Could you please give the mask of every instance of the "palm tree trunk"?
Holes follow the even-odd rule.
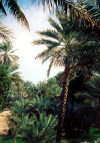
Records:
[[[70,70],[67,68],[65,68],[65,80],[63,86],[62,95],[61,108],[58,120],[57,137],[56,135],[56,143],[61,143],[62,132],[63,126],[65,115],[66,108],[66,104],[68,92],[69,82],[70,74]]]

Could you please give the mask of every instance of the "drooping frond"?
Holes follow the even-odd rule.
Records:
[[[48,74],[49,76],[50,71],[52,66],[65,66],[69,68],[75,69],[77,67],[83,67],[87,66],[88,67],[92,66],[99,61],[100,61],[100,42],[99,44],[100,39],[96,34],[87,32],[88,31],[83,32],[85,31],[79,27],[78,27],[70,22],[70,19],[66,19],[64,16],[60,18],[60,13],[57,18],[58,18],[59,21],[55,22],[55,20],[53,20],[55,24],[56,23],[62,26],[62,32],[59,31],[59,28],[54,28],[53,26],[54,30],[49,30],[49,33],[48,31],[38,32],[43,38],[40,39],[33,42],[36,45],[42,45],[40,44],[46,45],[47,49],[38,55],[37,56],[36,58],[41,58],[42,62],[43,63],[49,60],[50,62],[47,75]],[[57,40],[54,32],[56,29]]]
[[[0,0],[0,13],[1,11],[4,15],[8,15],[7,14],[3,5],[2,0]]]
[[[54,62],[55,58],[53,57],[49,65],[47,72],[47,76],[49,77],[52,66]]]
[[[96,4],[99,9],[100,7],[100,1],[98,0],[96,0]]]
[[[61,32],[62,32],[62,28],[60,24],[57,24],[59,23],[55,21],[51,18],[48,19],[50,20],[48,20],[50,24],[53,28],[55,28],[56,31]]]
[[[7,67],[11,66],[12,67],[16,65],[19,58],[17,57],[19,56],[14,55],[15,50],[13,50],[12,44],[9,42],[4,42],[0,43],[0,63],[6,65]]]
[[[1,2],[5,5],[3,6],[6,6],[8,8],[11,13],[12,14],[13,14],[16,19],[17,17],[18,22],[19,21],[29,29],[29,25],[27,20],[25,16],[17,2],[17,0],[5,0]]]
[[[38,32],[36,32],[42,36],[55,39],[55,40],[59,40],[59,36],[57,32],[55,30],[51,30],[47,29],[49,30]]]
[[[65,6],[65,10],[67,8],[69,8],[70,13],[69,11],[72,21],[75,20],[77,25],[80,26],[87,27],[91,29],[89,30],[95,30],[96,32],[96,33],[100,34],[100,27],[98,22],[93,18],[92,17],[89,11],[91,11],[91,8],[89,9],[86,8],[90,6],[89,5],[88,2],[85,6],[85,4],[81,5],[77,5],[76,3],[76,5],[68,2],[65,2],[66,8]]]
[[[21,85],[23,81],[21,77],[19,72],[15,72],[11,74],[10,77],[13,83],[14,83],[18,86],[20,86]]]
[[[41,44],[46,45],[48,46],[48,49],[52,49],[54,47],[59,46],[59,43],[55,41],[44,39],[40,39],[42,40],[37,40],[32,43],[35,45],[43,45]]]
[[[44,7],[46,6],[45,3],[51,7],[51,9],[54,8],[54,3],[59,10],[59,7],[62,7],[64,13],[65,13],[69,16],[70,16],[71,21],[76,23],[77,26],[81,26],[80,25],[85,27],[85,28],[87,27],[91,30],[89,31],[94,31],[100,35],[100,27],[98,21],[96,17],[98,16],[99,18],[99,13],[100,13],[97,9],[95,12],[94,17],[92,17],[91,12],[95,10],[95,7],[92,6],[91,8],[91,3],[87,2],[88,3],[83,3],[85,2],[84,0],[79,2],[75,2],[68,0],[43,0],[43,3],[41,3],[45,6]],[[98,9],[100,7],[100,3],[99,0],[96,0],[96,5],[98,5]],[[40,1],[42,0],[37,0]],[[36,0],[32,0],[34,1]],[[88,1],[90,0],[86,0]]]

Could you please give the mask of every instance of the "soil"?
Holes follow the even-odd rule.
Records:
[[[0,135],[8,135],[8,132],[9,130],[12,126],[12,121],[10,120],[11,112],[9,111],[5,111],[1,113],[0,114]]]

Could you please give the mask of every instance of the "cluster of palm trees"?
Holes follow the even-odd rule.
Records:
[[[65,68],[64,72],[65,80],[63,86],[62,95],[61,108],[61,112],[59,116],[58,129],[57,134],[56,143],[61,143],[61,135],[63,124],[65,113],[66,107],[66,103],[68,92],[69,81],[71,74],[72,73],[77,70],[87,70],[87,71],[93,68],[100,60],[100,41],[99,43],[100,37],[100,4],[99,0],[94,1],[96,2],[86,0],[82,2],[80,0],[76,2],[75,2],[71,0],[41,0],[41,1],[45,7],[46,3],[48,5],[50,9],[55,7],[55,6],[62,11],[62,14],[58,13],[57,12],[57,17],[59,21],[60,22],[57,22],[51,18],[49,20],[50,23],[53,28],[53,30],[47,30],[39,33],[43,38],[34,42],[35,45],[44,44],[47,46],[47,49],[38,55],[37,58],[42,58],[43,62],[47,61],[49,58],[50,62],[50,63],[48,71],[48,76],[49,74],[52,66],[64,66]],[[6,14],[5,5],[9,8],[10,11],[15,17],[29,28],[28,22],[27,21],[25,17],[17,3],[17,0],[6,0],[2,1],[2,0],[0,2],[0,7],[3,13]],[[4,34],[5,32],[9,32],[9,30],[2,28],[4,29],[0,31],[2,37],[8,36],[6,35],[8,34]],[[0,24],[1,27],[3,25],[1,24]],[[4,63],[5,61],[5,57],[4,59]]]

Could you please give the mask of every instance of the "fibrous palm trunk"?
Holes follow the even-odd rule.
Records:
[[[61,108],[58,121],[57,135],[56,138],[56,143],[61,143],[62,132],[63,126],[65,115],[66,108],[66,104],[68,92],[69,82],[70,74],[70,70],[67,68],[65,68],[65,77],[64,81],[65,79],[63,86],[62,95]]]

